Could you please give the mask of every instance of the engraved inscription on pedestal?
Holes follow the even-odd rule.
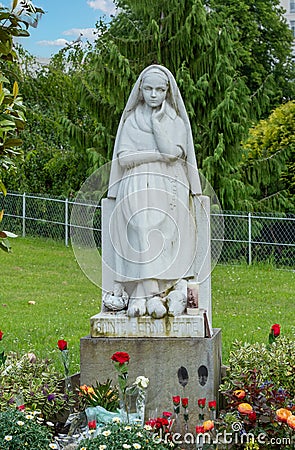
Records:
[[[91,319],[91,337],[98,337],[104,336],[109,337],[130,337],[134,336],[143,337],[200,337],[204,337],[204,323],[203,316],[192,316],[184,315],[175,317],[169,316],[162,319],[155,319],[145,316],[137,318],[131,318],[125,315],[112,315],[108,313],[96,314]]]

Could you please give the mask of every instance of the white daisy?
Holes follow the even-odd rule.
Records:
[[[112,433],[111,432],[110,430],[106,430],[102,432],[103,436],[107,437],[108,436]]]
[[[34,415],[32,414],[28,414],[24,417],[27,417],[25,418],[31,420],[34,419]]]
[[[22,421],[17,421],[17,425],[22,426],[24,425],[24,422]]]
[[[107,448],[106,445],[100,445],[99,448],[99,450],[105,450]]]
[[[137,443],[134,443],[133,445],[134,449],[141,449],[141,445]]]
[[[126,449],[130,449],[131,447],[131,445],[127,444],[123,444],[123,448]]]
[[[54,427],[54,423],[53,423],[49,421],[47,421],[46,424],[47,426]]]
[[[112,420],[112,422],[116,423],[120,423],[121,421],[119,417],[114,417]]]
[[[10,435],[8,435],[4,437],[4,440],[9,441],[10,441],[12,440],[12,436]]]
[[[56,444],[54,443],[50,443],[49,446],[51,449],[57,449],[58,448]]]
[[[128,425],[124,427],[124,430],[131,430],[131,426],[129,425]]]

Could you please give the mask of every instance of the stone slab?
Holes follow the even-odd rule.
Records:
[[[190,337],[152,337],[148,338],[136,337],[95,337],[87,336],[82,338],[80,342],[80,384],[96,384],[96,381],[103,382],[108,378],[117,383],[117,374],[111,360],[111,355],[117,351],[126,351],[130,354],[129,373],[130,384],[140,375],[148,377],[150,381],[147,396],[146,416],[152,410],[156,410],[160,416],[164,410],[173,411],[172,398],[173,394],[189,398],[190,428],[193,432],[198,419],[198,412],[197,399],[206,397],[207,401],[216,399],[218,402],[218,390],[221,379],[221,367],[222,363],[221,346],[221,329],[214,329],[212,338]],[[181,366],[188,370],[189,380],[187,386],[183,389],[178,380],[178,370]]]
[[[109,313],[100,313],[90,318],[91,332],[91,337],[98,337],[102,336],[109,337],[164,337],[204,337],[205,333],[205,328],[203,315],[192,316],[186,315],[176,316],[178,317],[167,316],[162,319],[154,319],[150,317],[144,316],[136,318],[131,318],[126,315],[113,315]]]

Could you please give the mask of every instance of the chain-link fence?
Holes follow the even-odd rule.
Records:
[[[212,257],[216,259],[216,254],[220,253],[219,262],[228,263],[247,261],[250,265],[253,261],[267,261],[282,266],[294,267],[295,261],[295,215],[270,214],[224,211],[220,213],[211,213]],[[70,219],[75,200],[60,198],[52,198],[36,195],[8,193],[6,197],[0,196],[0,210],[4,207],[5,212],[1,227],[22,236],[36,236],[63,240],[67,246],[70,241],[70,231],[75,234],[75,226],[70,225]],[[97,247],[101,247],[101,226],[100,205],[86,200],[85,203],[79,202],[79,211],[94,209],[92,222],[86,225],[87,229],[92,230]]]

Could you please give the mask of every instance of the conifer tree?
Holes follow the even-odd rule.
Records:
[[[277,210],[295,212],[295,166],[294,162],[295,158],[295,101],[291,101],[277,107],[267,119],[261,121],[254,127],[250,131],[249,136],[244,144],[245,156],[241,167],[241,171],[245,183],[251,185],[255,185],[255,208],[259,211],[264,211]]]
[[[250,92],[238,71],[240,66],[240,57],[236,43],[236,31],[230,22],[219,24],[214,13],[204,6],[201,0],[161,0],[117,0],[119,12],[108,28],[103,22],[98,26],[99,37],[96,42],[95,51],[90,53],[86,59],[91,69],[83,84],[83,99],[96,114],[101,125],[99,130],[101,141],[106,145],[103,155],[107,160],[111,157],[114,138],[121,114],[133,84],[142,69],[152,63],[163,64],[174,74],[179,86],[191,121],[197,159],[200,169],[214,188],[223,207],[229,209],[246,207],[247,192],[236,169],[241,157],[240,143],[249,126],[250,114]]]

